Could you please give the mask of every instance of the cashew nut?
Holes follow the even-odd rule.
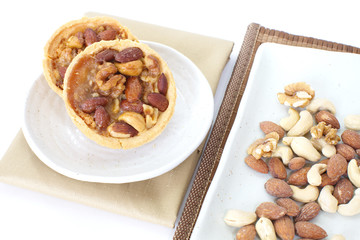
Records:
[[[292,198],[297,201],[301,202],[306,203],[314,201],[318,198],[319,194],[319,190],[318,187],[310,185],[309,185],[302,189],[299,187],[292,185],[290,185],[290,186],[293,191],[293,193]]]
[[[360,130],[360,115],[349,115],[344,118],[344,123],[346,128],[354,130]]]
[[[286,137],[284,138],[283,139],[283,143],[287,145],[290,145],[294,153],[298,155],[300,157],[302,157],[310,161],[315,162],[321,159],[321,155],[314,147],[310,140],[304,137]]]
[[[308,183],[314,186],[318,186],[320,185],[322,180],[321,175],[323,173],[326,171],[327,166],[326,164],[318,163],[319,164],[314,164],[310,169],[307,174],[307,177]]]
[[[350,180],[353,184],[354,185],[359,188],[360,186],[360,167],[358,167],[356,159],[352,159],[348,164],[348,171],[347,169],[348,176]]]
[[[255,227],[257,232],[261,240],[274,240],[278,239],[276,237],[275,230],[273,224],[270,219],[263,217],[262,217],[256,222]]]
[[[327,143],[324,137],[320,137],[322,138],[312,138],[311,141],[313,145],[317,150],[321,151],[324,156],[328,158],[336,154],[336,148],[334,145]]]
[[[141,132],[145,130],[146,129],[145,125],[145,121],[144,117],[140,114],[135,112],[125,112],[118,117],[119,122],[120,120],[124,121],[133,127],[139,132]]]
[[[326,99],[322,99],[318,98],[317,99],[313,99],[309,105],[307,106],[306,110],[313,114],[317,112],[322,110],[326,110],[332,113],[333,114],[337,113],[336,112],[335,105],[334,107],[333,103]]]
[[[232,210],[228,210],[224,218],[225,223],[230,226],[235,227],[241,227],[255,222],[257,218],[256,214],[253,212],[248,212],[236,209],[230,209]]]
[[[340,204],[338,207],[338,211],[341,215],[346,216],[353,216],[360,213],[360,188],[357,188],[355,191],[354,197],[346,204]]]
[[[338,201],[332,194],[334,190],[334,186],[330,185],[325,185],[320,192],[318,199],[318,202],[320,206],[323,211],[331,213],[335,213],[337,211],[338,205]]]
[[[335,234],[337,235],[333,235],[330,239],[331,240],[346,240],[344,236],[339,234]]]
[[[289,108],[288,112],[289,116],[281,119],[279,124],[285,131],[289,131],[298,121],[300,118],[299,114],[295,109],[291,108]]]
[[[288,164],[293,157],[293,152],[290,147],[286,146],[277,146],[277,147],[273,153],[272,152],[272,157],[277,157],[281,158],[281,159],[284,164],[284,165],[288,165]]]
[[[309,132],[311,128],[313,125],[313,117],[309,111],[305,110],[304,110],[299,113],[300,117],[300,118],[296,123],[289,131],[287,134],[289,136],[302,136]]]

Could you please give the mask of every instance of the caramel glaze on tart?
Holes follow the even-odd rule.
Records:
[[[51,88],[62,97],[64,78],[66,71],[74,57],[84,50],[88,46],[96,42],[103,40],[129,39],[131,40],[138,41],[136,37],[132,35],[130,31],[126,27],[121,25],[117,20],[109,17],[84,17],[81,19],[72,21],[65,24],[54,33],[48,41],[44,49],[45,58],[43,62],[44,75]]]
[[[140,146],[155,139],[165,128],[173,114],[175,105],[176,95],[175,83],[171,72],[164,60],[153,50],[145,44],[128,40],[116,40],[112,41],[101,41],[93,44],[76,56],[66,72],[64,83],[64,99],[67,110],[74,123],[85,135],[99,144],[111,148],[120,148],[127,149]]]

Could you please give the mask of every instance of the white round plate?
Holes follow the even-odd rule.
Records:
[[[138,148],[127,150],[106,148],[99,145],[86,137],[75,127],[67,113],[62,99],[50,89],[43,75],[38,78],[33,85],[26,99],[23,131],[28,144],[41,161],[54,170],[68,177],[89,182],[116,183],[123,183],[143,180],[155,177],[173,169],[186,159],[203,141],[212,123],[214,103],[212,91],[205,77],[192,61],[177,51],[167,46],[157,43],[143,41],[160,54],[162,58],[166,61],[173,73],[177,89],[177,97],[174,115],[165,129],[155,140]]]

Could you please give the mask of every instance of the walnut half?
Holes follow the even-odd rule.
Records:
[[[284,89],[285,93],[278,93],[277,96],[280,103],[288,106],[295,107],[303,107],[307,106],[314,97],[315,96],[315,92],[311,87],[311,86],[304,82],[296,82],[298,83],[293,83],[285,86]]]
[[[274,132],[271,132],[264,137],[266,138],[257,139],[254,143],[249,146],[248,151],[247,149],[248,154],[253,156],[257,159],[259,159],[262,157],[271,157],[273,152],[277,147],[278,141],[279,141],[279,137],[278,133]]]

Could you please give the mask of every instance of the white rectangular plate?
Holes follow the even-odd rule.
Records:
[[[248,83],[219,165],[204,202],[192,235],[192,239],[234,239],[238,229],[227,226],[223,220],[226,211],[230,209],[239,209],[247,211],[254,211],[261,202],[268,201],[274,201],[275,198],[265,193],[264,184],[272,175],[258,173],[251,169],[244,163],[247,147],[255,140],[264,136],[259,127],[259,122],[268,120],[279,124],[280,119],[287,116],[288,107],[280,104],[277,99],[277,93],[282,92],[285,85],[295,82],[304,81],[310,84],[315,91],[315,98],[326,98],[333,102],[337,110],[336,116],[341,124],[340,134],[344,129],[343,122],[345,116],[349,114],[360,114],[360,55],[332,52],[321,50],[266,43],[261,45],[257,52]],[[360,232],[358,225],[360,221],[360,215],[349,217],[344,217],[337,213],[333,214],[321,212],[312,222],[324,228],[330,237],[335,234],[343,234],[347,240],[358,239]]]

